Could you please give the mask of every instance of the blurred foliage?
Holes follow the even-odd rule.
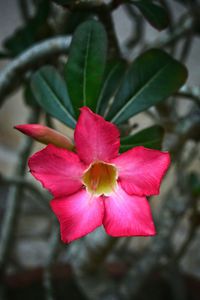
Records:
[[[167,11],[164,6],[159,5],[154,1],[145,0],[137,1],[130,0],[130,4],[131,3],[137,7],[148,21],[151,25],[160,30],[161,30],[165,29],[168,25],[169,23],[169,19]]]
[[[60,244],[59,240],[55,238],[56,226],[51,218],[50,238],[47,259],[35,282],[30,275],[30,281],[35,283],[24,289],[23,285],[29,275],[26,269],[22,282],[19,274],[24,267],[16,263],[12,250],[16,238],[15,229],[20,217],[20,206],[28,190],[34,200],[40,202],[47,216],[49,198],[23,176],[26,172],[26,160],[33,147],[29,140],[18,156],[18,164],[13,178],[0,177],[0,184],[8,184],[5,197],[6,203],[0,211],[5,218],[1,218],[2,226],[0,245],[0,273],[3,284],[0,288],[0,294],[5,294],[8,299],[34,298],[51,300],[63,299],[64,295],[69,298],[102,300],[109,299],[119,300],[117,293],[120,289],[127,292],[119,299],[156,300],[199,300],[199,290],[194,279],[183,276],[180,266],[181,259],[193,240],[199,225],[198,203],[200,194],[200,179],[196,162],[198,162],[199,125],[200,115],[199,108],[200,98],[199,87],[181,88],[187,81],[187,70],[184,64],[190,54],[194,39],[199,37],[200,3],[196,0],[165,0],[161,1],[147,0],[78,1],[64,0],[19,0],[24,23],[4,40],[0,54],[0,60],[9,59],[7,73],[0,74],[0,98],[6,98],[8,93],[1,92],[6,84],[14,91],[19,87],[23,88],[23,98],[30,111],[30,122],[40,121],[45,122],[51,127],[55,126],[53,119],[57,120],[74,130],[81,106],[86,105],[99,114],[118,125],[121,135],[121,152],[126,151],[138,145],[154,149],[171,151],[174,165],[172,185],[164,196],[163,205],[157,214],[158,236],[151,240],[145,250],[135,250],[133,239],[113,239],[105,240],[100,237],[98,241],[89,236],[67,247]],[[55,38],[54,43],[49,43],[50,47],[58,46],[58,35],[62,40],[61,50],[48,56],[44,54],[33,66],[30,61],[23,64],[28,52],[33,57],[37,54],[32,49],[39,41],[38,52],[43,51],[43,42],[48,42],[48,38]],[[61,265],[56,275],[52,269],[52,265],[57,265],[59,260],[67,255],[71,256],[70,264],[74,268],[73,281],[66,284],[66,272],[61,272]],[[119,39],[115,15],[121,8],[124,12],[122,23],[128,20],[131,32],[126,40]],[[181,222],[187,219],[189,231],[178,251],[173,246],[173,239]],[[145,35],[145,27],[147,23],[160,32],[156,40],[149,42]],[[22,287],[14,289],[12,279],[7,267],[17,273],[15,283],[23,282]],[[180,17],[174,18],[172,8],[174,3],[184,11]],[[151,119],[150,125],[140,128],[146,116]],[[189,217],[195,206],[195,222]],[[95,270],[92,274],[88,271],[90,262]],[[64,42],[71,38],[70,48]],[[193,161],[197,171],[190,170]],[[184,117],[179,108],[184,106]],[[187,105],[180,104],[182,100],[187,101]],[[184,152],[188,154],[189,160],[185,159]],[[43,288],[37,283],[43,281]],[[182,291],[187,291],[184,299]],[[110,263],[107,257],[115,261]],[[141,113],[138,123],[138,113]]]
[[[120,147],[121,152],[127,151],[128,150],[136,146],[143,146],[149,148],[161,150],[162,148],[162,144],[164,133],[164,131],[162,127],[158,125],[154,125],[146,129],[144,129],[133,135],[130,135],[121,139],[121,149]]]
[[[47,37],[52,35],[52,31],[48,23],[48,19],[50,12],[51,5],[49,0],[38,0],[35,8],[35,12],[33,16],[28,18],[26,24],[22,27],[16,30],[12,36],[5,39],[4,44],[3,43],[6,53],[12,57],[17,55],[29,47],[34,43]]]

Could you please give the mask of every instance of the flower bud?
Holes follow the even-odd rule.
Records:
[[[62,134],[57,131],[50,128],[49,127],[38,124],[22,124],[24,125],[20,125],[14,126],[14,128],[31,137],[37,141],[44,144],[49,145],[47,144],[52,144],[56,146],[61,148],[65,148],[69,150],[73,150],[74,146],[71,140]]]

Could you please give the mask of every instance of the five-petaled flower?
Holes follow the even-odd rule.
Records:
[[[108,235],[117,237],[122,236],[143,236],[156,235],[149,204],[145,196],[158,195],[161,181],[170,163],[170,158],[168,153],[150,149],[138,146],[122,154],[119,154],[119,148],[120,144],[119,131],[115,125],[106,121],[100,116],[94,113],[88,107],[83,107],[75,129],[74,137],[76,153],[50,144],[45,148],[32,156],[29,160],[29,166],[32,174],[38,181],[53,194],[54,198],[51,202],[51,207],[60,222],[62,240],[67,243],[84,236],[92,231],[99,226],[103,225]]]

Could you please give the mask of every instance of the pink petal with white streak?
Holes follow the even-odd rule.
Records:
[[[104,205],[102,199],[99,197],[95,197],[88,193],[83,189],[76,193],[67,197],[63,198],[58,198],[51,201],[51,207],[58,219],[60,223],[61,234],[61,238],[63,242],[68,243],[84,236],[91,232],[98,227],[102,225],[102,221],[104,213]]]
[[[115,237],[126,236],[150,236],[156,234],[154,225],[151,213],[149,204],[146,198],[127,194],[119,184],[116,190],[109,196],[104,199],[105,211],[103,222],[103,224],[107,233],[108,234]]]

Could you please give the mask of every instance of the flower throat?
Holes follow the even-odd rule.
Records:
[[[84,174],[82,178],[84,184],[89,192],[93,194],[100,195],[107,195],[111,193],[114,189],[116,185],[117,177],[117,169],[113,165],[101,162],[94,162]]]

